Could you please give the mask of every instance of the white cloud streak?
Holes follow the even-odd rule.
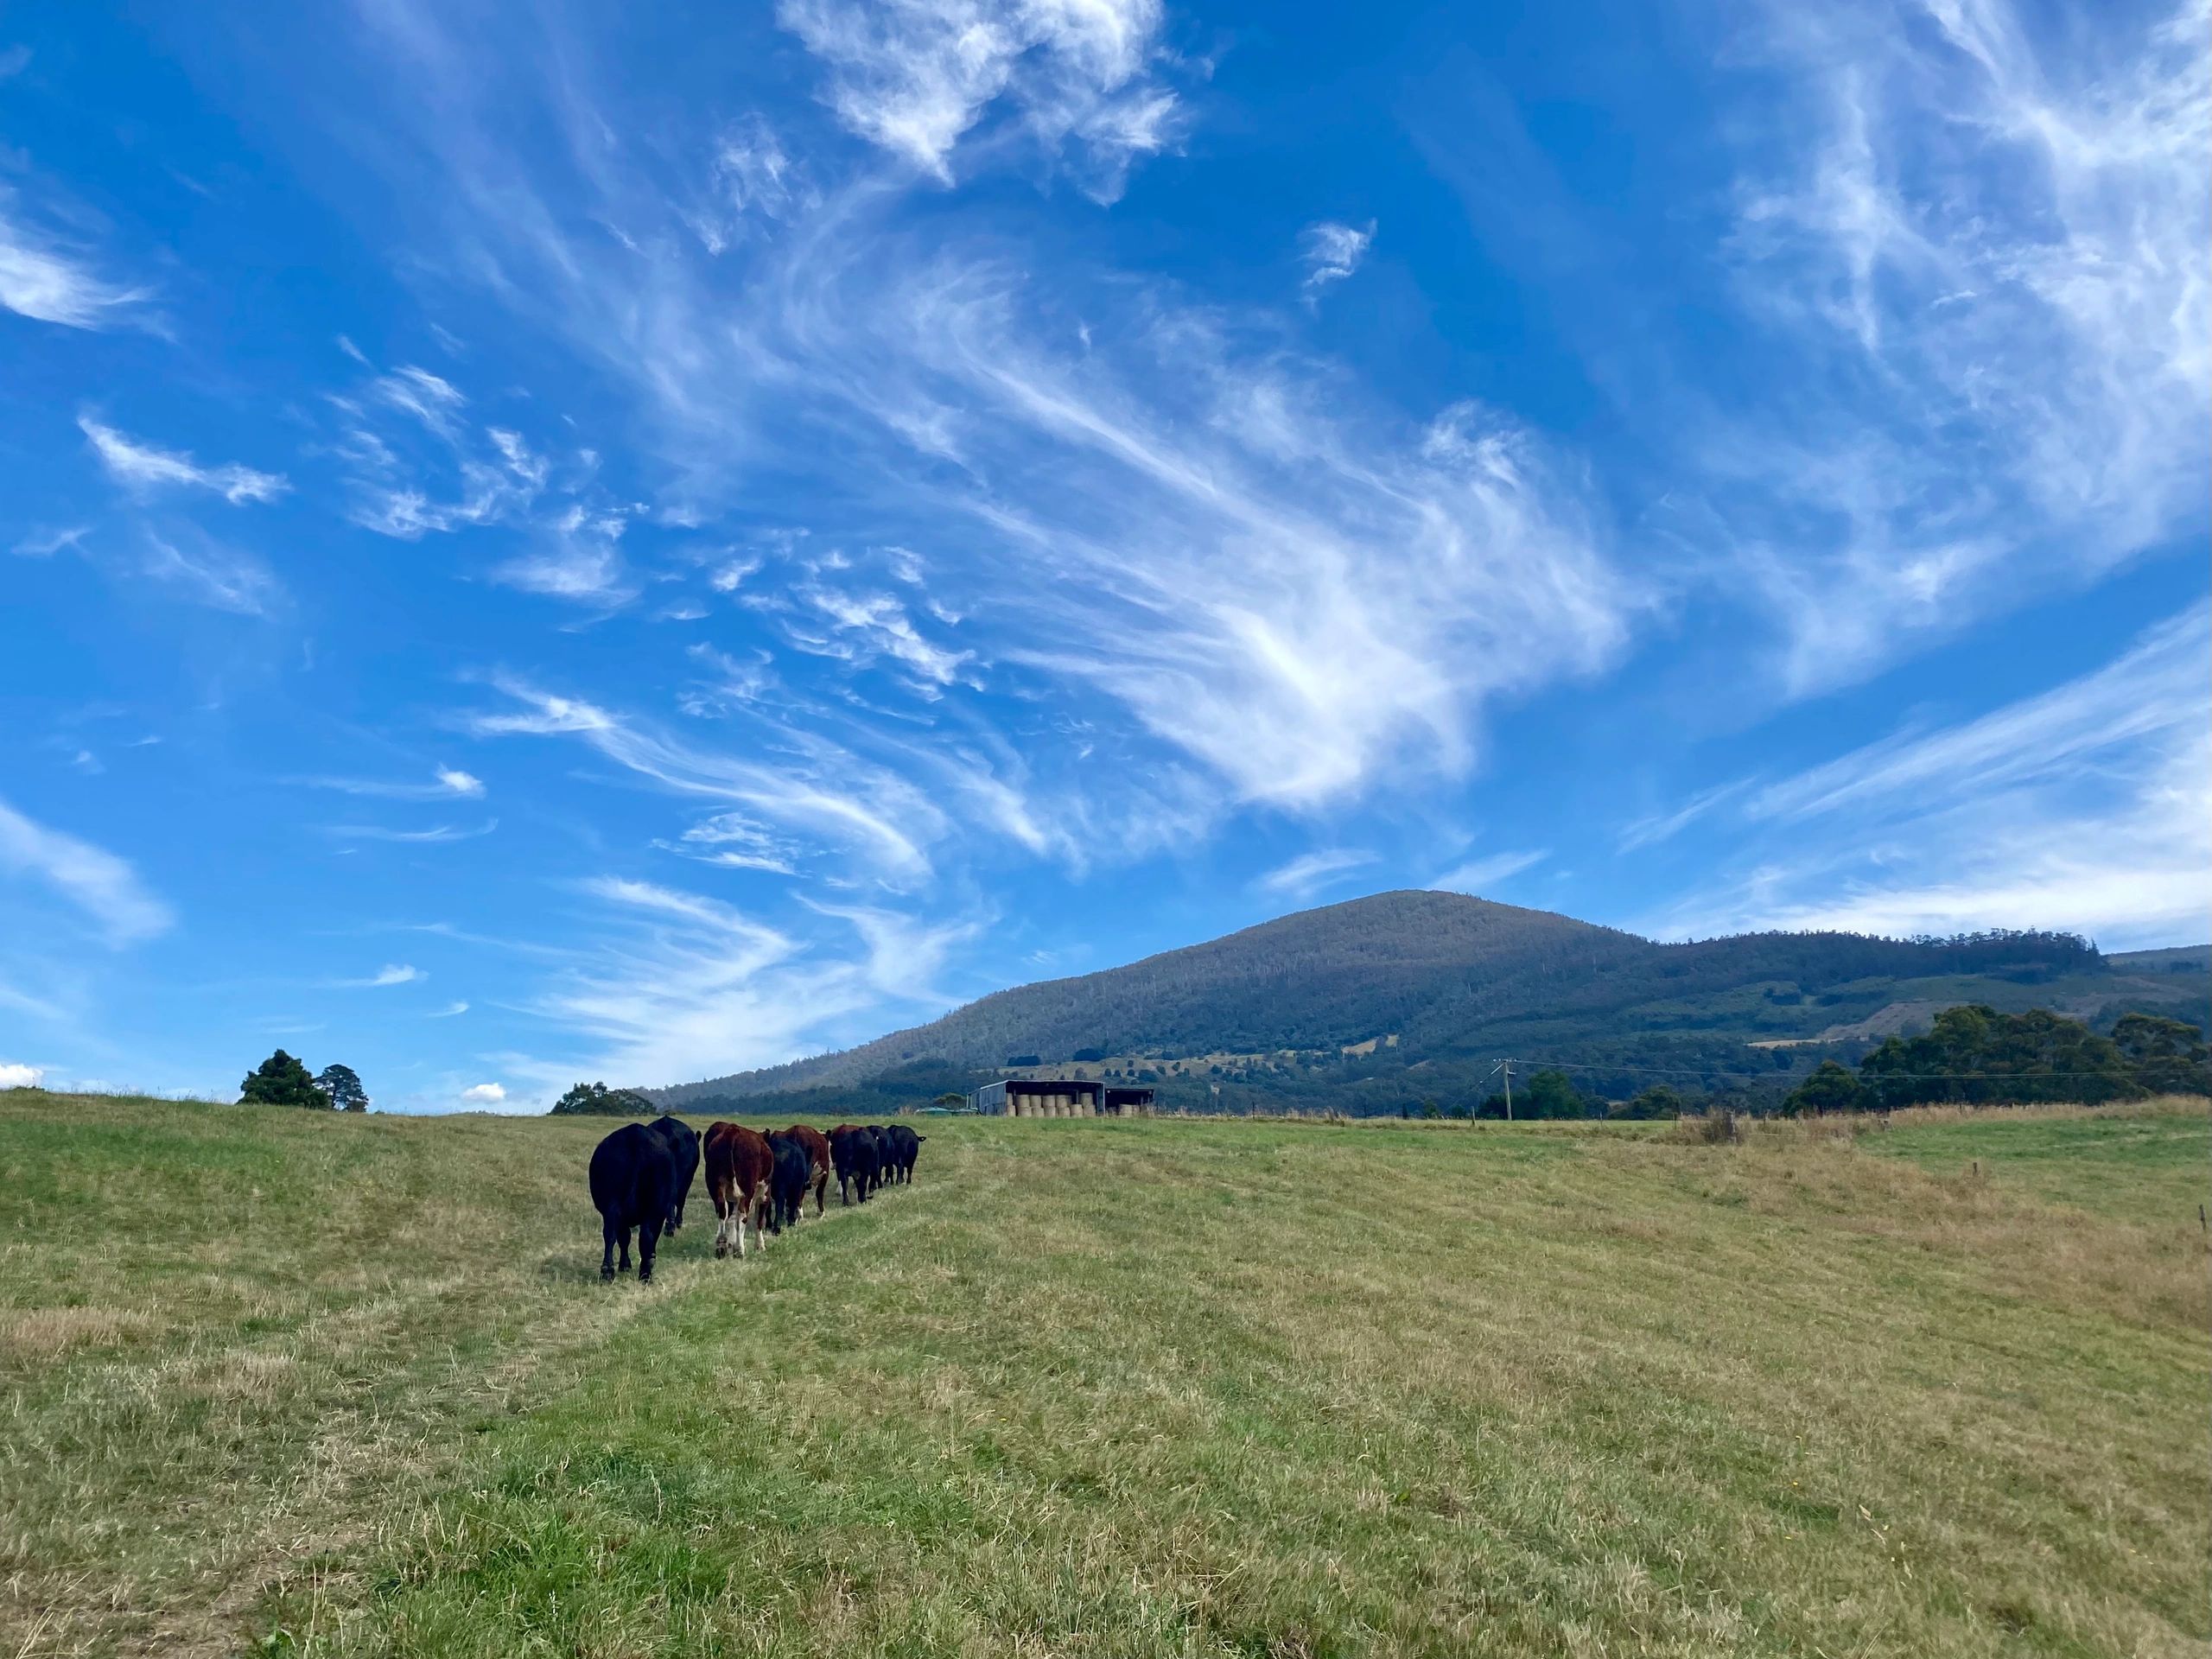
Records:
[[[952,181],[952,152],[996,103],[1011,106],[1018,129],[1071,166],[1084,190],[1103,202],[1118,198],[1133,161],[1164,149],[1174,134],[1177,99],[1152,73],[1163,15],[1156,0],[781,0],[778,20],[832,70],[826,99],[849,129],[944,183]]]
[[[436,825],[417,830],[404,830],[377,825],[327,825],[325,833],[338,838],[409,844],[439,844],[478,838],[495,832],[499,821],[493,817],[474,828],[448,825]]]
[[[2212,653],[2212,611],[2202,606],[2153,630],[2107,667],[1959,726],[1879,741],[1749,795],[1743,814],[1756,830],[1745,873],[1688,899],[1656,920],[1655,931],[1697,937],[1752,927],[1834,928],[1895,934],[2015,925],[2060,926],[2092,934],[2108,947],[2201,941],[2212,908],[2212,734],[2206,723],[2205,663]]]
[[[1504,852],[1469,861],[1429,883],[1431,890],[1464,893],[1478,897],[1487,897],[1486,889],[1492,888],[1542,861],[1548,855],[1547,850]]]
[[[2207,318],[2212,219],[2202,179],[2212,142],[2212,22],[2200,0],[2150,28],[2093,12],[2034,31],[2005,0],[1900,0],[1891,6],[1777,10],[1769,48],[1790,81],[1743,193],[1736,245],[1745,298],[1783,355],[1769,374],[1808,391],[1780,405],[1770,397],[1716,433],[1701,461],[1745,573],[1789,629],[1788,683],[1803,692],[1860,676],[1919,636],[1941,633],[2041,588],[2088,580],[2204,520],[2204,454],[2212,440],[2212,332]]]
[[[1301,900],[1351,871],[1374,863],[1377,859],[1372,852],[1354,849],[1325,849],[1302,855],[1262,874],[1254,884],[1263,890]]]
[[[41,530],[34,531],[15,543],[10,550],[16,556],[35,558],[49,557],[62,550],[80,549],[90,531],[90,526],[80,525],[50,531]]]
[[[177,524],[168,536],[147,529],[143,533],[145,556],[143,568],[145,576],[176,589],[196,604],[245,616],[265,617],[283,596],[278,582],[259,562],[183,524]]]
[[[1376,228],[1372,220],[1363,228],[1331,221],[1320,221],[1307,226],[1301,238],[1301,257],[1308,270],[1302,287],[1310,301],[1328,286],[1350,277],[1360,265],[1371,243]]]
[[[483,782],[467,772],[442,766],[435,771],[433,782],[412,783],[331,776],[311,777],[299,780],[305,785],[359,797],[406,800],[426,800],[482,798],[486,792]]]
[[[114,944],[130,943],[166,931],[175,919],[168,906],[146,889],[128,861],[86,842],[40,824],[0,800],[0,873],[39,881],[90,917]]]
[[[822,912],[849,925],[857,938],[857,952],[830,942],[810,946],[716,899],[630,878],[601,877],[583,884],[586,892],[608,906],[619,930],[579,957],[579,965],[537,998],[537,1009],[565,1033],[579,1033],[597,1044],[595,1053],[576,1063],[588,1073],[648,1086],[778,1064],[814,1051],[852,1014],[889,1001],[938,1010],[948,1003],[928,987],[950,944],[973,933],[972,924],[932,925],[872,906],[821,906]],[[536,1067],[549,1084],[577,1068]]]
[[[540,691],[523,682],[503,677],[498,686],[522,707],[509,713],[480,714],[468,719],[468,728],[478,736],[569,736],[577,738],[614,762],[676,792],[728,801],[768,820],[804,831],[856,854],[887,881],[912,884],[931,871],[924,845],[943,832],[944,817],[921,791],[902,779],[818,741],[791,732],[785,736],[800,758],[780,766],[684,745],[586,702]]]
[[[128,319],[146,297],[144,290],[120,287],[97,275],[76,252],[40,234],[15,214],[13,194],[0,186],[0,307],[34,320],[87,331],[102,329]]]
[[[460,191],[448,231],[508,303],[628,383],[650,416],[667,462],[712,506],[742,467],[926,555],[957,536],[963,556],[931,575],[930,612],[949,639],[884,589],[814,573],[823,610],[763,580],[742,588],[797,643],[857,667],[895,663],[915,696],[949,703],[966,680],[1033,700],[1105,741],[1110,760],[1162,809],[1094,815],[1114,851],[1123,824],[1202,825],[1237,801],[1304,812],[1361,797],[1382,779],[1463,775],[1477,759],[1478,716],[1490,702],[1601,669],[1618,653],[1644,594],[1608,556],[1608,514],[1582,466],[1502,411],[1462,403],[1409,423],[1332,365],[1298,359],[1169,291],[1100,276],[1048,297],[953,232],[911,242],[894,231],[887,189],[874,181],[823,198],[742,263],[704,254],[684,216],[694,193],[668,187],[572,86],[546,105],[572,131],[581,176],[540,179],[495,138],[467,58],[427,13],[401,5],[379,14],[413,69],[435,80],[435,144]],[[893,125],[908,67],[931,64],[949,11],[918,3],[871,14],[833,4],[786,12],[785,22],[852,73],[839,87],[876,86]],[[1033,7],[1012,29],[1032,44],[1006,84],[1014,105],[1060,58],[1123,65],[1134,89],[1159,23],[1148,7]],[[577,188],[620,237],[565,235],[553,204]],[[1072,756],[1016,754],[1042,790],[1069,798]],[[728,782],[658,757],[648,763],[693,792],[730,792]],[[1081,856],[1044,816],[1001,811],[1001,821]],[[993,758],[991,776],[957,785],[972,803],[1001,793],[1014,769]],[[998,9],[979,7],[976,51],[999,61]],[[638,754],[639,729],[575,733]],[[963,116],[914,120],[912,132],[957,135]],[[903,838],[919,848],[944,815],[930,810]]]
[[[365,978],[337,982],[340,987],[347,988],[385,988],[419,982],[429,977],[426,973],[410,964],[387,963],[374,975]]]
[[[87,416],[78,421],[110,475],[133,491],[146,492],[168,486],[202,488],[217,493],[233,505],[271,501],[290,486],[283,477],[236,464],[202,467],[188,454],[164,450],[130,437]]]

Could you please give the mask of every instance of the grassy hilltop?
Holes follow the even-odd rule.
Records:
[[[2012,1114],[1900,1113],[1894,1127],[1765,1124],[1737,1146],[1693,1145],[1669,1126],[971,1121],[930,1123],[918,1184],[772,1243],[764,1259],[715,1263],[702,1194],[652,1288],[602,1286],[582,1169],[604,1122],[362,1116],[12,1092],[0,1109],[0,1652],[512,1655],[2203,1654],[2209,1649],[2206,1238],[2198,1218],[2212,1135],[2201,1103]]]

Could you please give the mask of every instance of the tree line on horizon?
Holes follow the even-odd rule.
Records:
[[[1923,1104],[2064,1103],[2098,1104],[2156,1095],[2212,1095],[2212,1068],[2203,1033],[2189,1022],[2139,1012],[2120,1016],[2109,1036],[2045,1009],[2007,1015],[1984,1005],[1963,1005],[1942,1011],[1923,1035],[1891,1037],[1852,1069],[1830,1058],[1784,1097],[1781,1109],[1789,1115],[1885,1110]]]
[[[549,1110],[549,1116],[654,1116],[660,1109],[645,1096],[631,1088],[610,1089],[604,1082],[578,1083],[564,1092]]]
[[[318,1074],[311,1074],[304,1063],[280,1048],[242,1080],[239,1103],[283,1105],[306,1109],[366,1112],[372,1103],[357,1073],[346,1065],[333,1063]]]

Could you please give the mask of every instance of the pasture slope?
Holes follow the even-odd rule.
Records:
[[[604,1122],[364,1117],[19,1092],[0,1102],[0,1654],[1216,1656],[2207,1653],[2208,1245],[2198,1218],[2212,1138],[2202,1103],[2012,1115],[1904,1114],[1887,1133],[1774,1124],[1738,1146],[1693,1145],[1669,1126],[968,1121],[933,1123],[916,1184],[773,1241],[763,1258],[715,1262],[696,1210],[651,1287],[602,1285],[582,1170]]]

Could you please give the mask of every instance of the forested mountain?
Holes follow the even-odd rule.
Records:
[[[2108,958],[2074,935],[2016,931],[1909,942],[1833,933],[1755,935],[1667,944],[1558,915],[1445,893],[1397,891],[1309,911],[1116,969],[997,992],[925,1026],[788,1065],[648,1091],[663,1105],[737,1110],[771,1093],[775,1105],[864,1110],[969,1086],[1014,1067],[1124,1076],[1155,1084],[1171,1104],[1332,1104],[1369,1111],[1471,1090],[1498,1057],[1569,1065],[1592,1091],[1622,1096],[1660,1075],[1694,1089],[1786,1088],[1821,1058],[1855,1054],[1954,1004],[1974,1001],[2011,1011],[2041,1006],[2105,1024],[2138,1007],[2204,1022],[2208,986],[2203,950]]]

